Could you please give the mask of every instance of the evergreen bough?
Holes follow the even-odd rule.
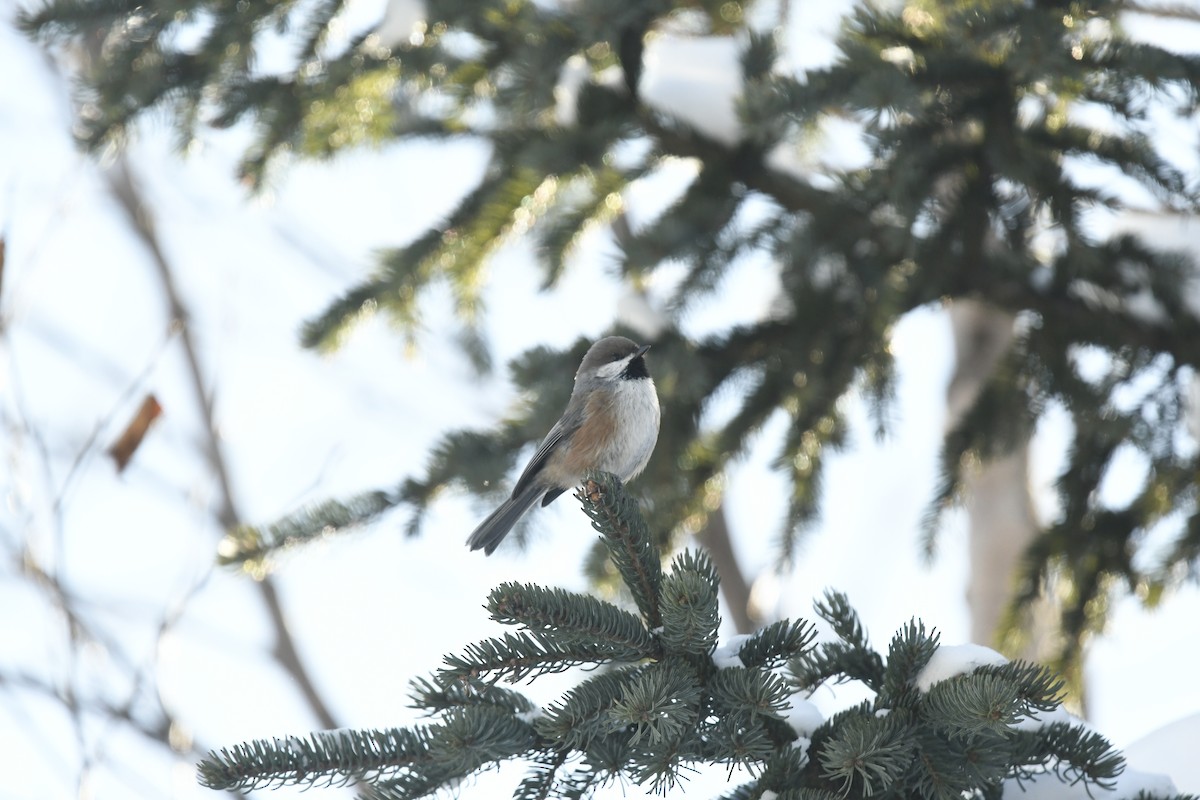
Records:
[[[872,650],[860,622],[844,596],[830,591],[816,608],[837,639],[816,645],[813,625],[804,621],[779,621],[743,639],[716,660],[718,578],[704,553],[683,552],[664,572],[642,517],[613,475],[594,474],[578,495],[636,608],[635,612],[582,594],[508,582],[494,589],[486,604],[493,618],[520,630],[467,646],[432,677],[412,682],[413,706],[434,718],[428,725],[384,730],[341,730],[255,741],[213,752],[199,766],[199,780],[211,789],[240,791],[287,785],[355,784],[364,799],[398,800],[428,796],[510,759],[526,761],[530,770],[511,795],[517,800],[590,797],[600,788],[623,779],[665,794],[698,765],[723,765],[742,782],[722,796],[728,800],[892,797],[937,800],[999,797],[1005,779],[1024,780],[1048,771],[1067,781],[1109,787],[1122,770],[1122,760],[1102,737],[1069,724],[1030,725],[1029,720],[1056,708],[1062,685],[1043,667],[1018,662],[978,668],[919,690],[916,680],[939,646],[937,636],[915,620],[892,637],[886,657]],[[820,683],[858,680],[875,695],[809,730],[789,720],[789,711]],[[600,667],[543,709],[518,692],[499,685],[562,671],[574,666]]]

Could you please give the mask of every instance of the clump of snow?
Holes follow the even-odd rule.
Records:
[[[311,750],[311,746],[303,739],[297,736],[291,735],[281,742],[286,746],[286,750],[298,758],[298,766],[307,767]]]
[[[537,719],[544,715],[542,708],[536,706],[528,711],[517,713],[515,716],[522,721],[528,724],[532,724]]]
[[[933,685],[958,675],[969,674],[980,666],[1002,665],[1008,663],[1008,659],[991,648],[975,644],[951,645],[940,646],[928,663],[917,676],[916,685],[922,693],[928,692]]]
[[[1125,748],[1124,752],[1128,762],[1140,768],[1169,775],[1179,793],[1200,794],[1200,759],[1196,758],[1197,744],[1200,740],[1200,711],[1168,724],[1137,740]]]
[[[784,720],[800,737],[807,740],[816,729],[826,721],[817,706],[805,699],[793,698]]]
[[[791,748],[799,751],[801,758],[808,759],[808,752],[812,743],[810,738],[801,736],[791,744]]]
[[[1019,730],[1036,730],[1048,725],[1059,722],[1086,728],[1092,728],[1085,721],[1073,715],[1060,705],[1050,710],[1023,717],[1015,722],[1014,727]]]
[[[753,637],[748,634],[740,634],[731,637],[719,644],[712,654],[713,663],[719,669],[725,669],[735,667],[746,667],[740,657],[740,650],[744,643]]]

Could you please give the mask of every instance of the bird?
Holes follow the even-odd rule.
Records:
[[[649,345],[640,345],[623,336],[610,336],[596,341],[587,351],[575,375],[572,393],[564,412],[540,444],[514,486],[510,497],[475,529],[466,542],[472,551],[482,549],[489,556],[521,517],[539,500],[543,508],[569,489],[582,483],[588,470],[608,471],[624,482],[636,477],[646,467],[657,440],[660,424],[660,407],[656,390],[645,360]]]

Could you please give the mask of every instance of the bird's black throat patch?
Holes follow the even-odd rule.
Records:
[[[621,378],[630,380],[635,379],[644,379],[650,377],[648,369],[642,356],[638,356],[632,360],[620,374]]]

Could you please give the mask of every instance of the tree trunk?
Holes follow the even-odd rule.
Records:
[[[1040,660],[1051,654],[1054,641],[1054,617],[1052,604],[1045,596],[1017,622],[1020,634],[1001,641],[1001,627],[1009,610],[1022,557],[1039,530],[1028,481],[1029,439],[1024,440],[1008,454],[976,466],[964,473],[965,507],[968,516],[970,569],[967,597],[971,618],[971,640],[1006,650],[1009,657]],[[1011,344],[1014,330],[1014,316],[976,301],[960,300],[951,305],[950,314],[957,355],[956,368],[947,391],[947,431],[955,428],[976,400],[980,391]]]

